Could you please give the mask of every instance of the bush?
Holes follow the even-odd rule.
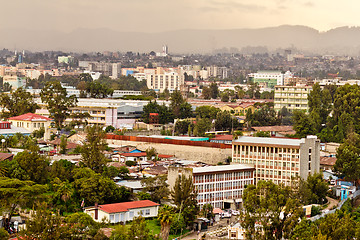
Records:
[[[9,235],[10,236],[8,232],[3,228],[0,228],[0,239],[9,239]]]
[[[129,160],[125,162],[126,165],[130,167],[133,166],[137,165],[136,164],[135,161],[133,161]]]
[[[318,215],[322,212],[321,211],[320,207],[314,206],[312,206],[311,211],[311,217]]]

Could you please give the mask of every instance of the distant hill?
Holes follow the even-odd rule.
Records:
[[[282,25],[284,26],[255,29],[211,30],[181,30],[153,33],[127,32],[120,32],[107,29],[78,29],[69,33],[63,33],[56,31],[45,31],[4,29],[0,30],[2,34],[0,41],[0,48],[10,48],[25,49],[33,51],[44,50],[82,51],[86,52],[91,51],[130,51],[141,52],[160,51],[163,44],[167,44],[171,53],[210,53],[216,49],[229,48],[236,48],[240,50],[245,47],[254,47],[263,46],[271,50],[278,48],[282,48],[295,47],[306,52],[322,54],[338,54],[359,55],[360,51],[360,27],[342,27],[330,30],[326,32],[320,32],[312,28],[304,26],[296,26]]]

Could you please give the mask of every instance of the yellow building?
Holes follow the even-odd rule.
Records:
[[[32,113],[27,113],[19,116],[11,117],[7,120],[10,122],[16,127],[20,127],[24,128],[29,131],[32,132],[36,130],[41,130],[39,129],[44,128],[45,132],[45,139],[49,139],[50,138],[50,134],[51,122],[54,121],[50,118]]]

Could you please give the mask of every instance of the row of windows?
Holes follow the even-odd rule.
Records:
[[[246,164],[256,164],[258,168],[259,167],[263,166],[262,167],[266,166],[271,167],[279,167],[296,168],[294,167],[299,168],[299,163],[290,162],[276,161],[270,161],[258,160],[258,161],[251,159],[242,159],[238,162]]]
[[[35,128],[39,128],[44,127],[44,123],[32,123],[34,129]],[[17,122],[17,127],[24,127],[24,122]],[[26,127],[28,128],[30,127],[30,123],[26,123]]]
[[[297,177],[298,176],[298,172],[283,171],[271,170],[257,169],[257,174],[264,174],[276,177],[279,176],[293,177]]]
[[[234,145],[234,151],[237,152],[245,152],[246,154],[250,152],[258,153],[260,154],[267,153],[265,154],[278,153],[284,153],[299,154],[299,149],[297,148],[287,148],[269,147],[250,146],[242,145]]]
[[[243,171],[241,172],[225,173],[218,174],[214,174],[198,175],[194,176],[194,179],[195,183],[202,181],[208,182],[213,181],[219,181],[230,180],[238,178],[247,178],[251,177],[251,172],[249,171]]]
[[[242,180],[240,181],[230,181],[218,183],[206,184],[200,184],[196,185],[196,187],[199,192],[205,191],[206,192],[216,191],[220,191],[224,189],[229,189],[234,188],[234,189],[246,187],[244,186],[247,185],[252,184],[252,180]]]

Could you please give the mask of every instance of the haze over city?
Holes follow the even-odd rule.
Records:
[[[130,1],[106,0],[102,1],[88,0],[54,0],[50,1],[38,0],[23,1],[19,0],[7,1],[1,0],[2,4],[8,9],[16,9],[15,15],[13,11],[3,11],[0,17],[2,24],[1,28],[11,28],[43,30],[55,30],[65,32],[69,32],[79,28],[107,28],[119,31],[142,32],[156,32],[185,29],[228,29],[272,27],[286,24],[293,25],[305,25],[323,31],[342,26],[359,26],[357,11],[360,6],[359,0],[346,0],[341,4],[334,0],[320,0],[316,1],[302,0],[260,0],[256,1],[234,0],[200,0],[196,1],[186,0],[177,1],[155,0],[148,1],[142,0]]]
[[[360,35],[360,28],[340,28],[344,26],[350,27],[359,25],[356,9],[360,3],[352,0],[340,5],[335,1],[301,1],[283,0],[257,1],[253,3],[241,0],[209,1],[202,0],[198,1],[168,1],[160,0],[146,1],[142,0],[126,1],[104,0],[106,1],[82,0],[74,1],[64,0],[44,1],[38,0],[22,1],[1,1],[9,9],[16,9],[16,14],[12,11],[4,11],[0,17],[1,22],[0,29],[7,34],[7,38],[0,39],[0,45],[10,49],[20,48],[35,51],[52,50],[75,51],[130,51],[147,52],[158,49],[161,44],[167,43],[173,53],[209,53],[222,48],[242,48],[248,46],[265,46],[273,50],[280,47],[297,47],[304,51],[320,53],[352,54],[358,52],[357,41],[354,41],[353,35]],[[283,25],[289,25],[294,29],[278,29]],[[269,37],[265,39],[262,37],[265,33]]]

